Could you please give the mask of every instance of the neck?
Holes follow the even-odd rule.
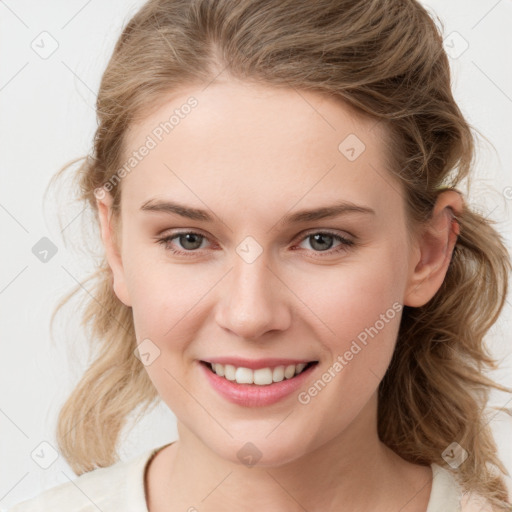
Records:
[[[283,465],[267,467],[254,466],[250,467],[221,458],[183,425],[179,424],[180,440],[171,446],[167,458],[159,468],[158,484],[154,485],[150,498],[150,510],[157,512],[176,509],[198,511],[239,509],[249,511],[266,510],[270,512],[316,510],[388,510],[383,504],[388,504],[389,510],[399,510],[409,501],[407,511],[425,511],[430,492],[431,469],[411,464],[402,459],[383,444],[377,436],[376,400],[362,410],[360,414],[341,434],[320,446],[305,450],[305,454]],[[417,508],[411,508],[410,499],[416,500]]]

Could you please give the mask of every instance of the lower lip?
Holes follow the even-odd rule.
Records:
[[[267,406],[276,403],[298,390],[318,364],[312,365],[297,376],[283,381],[262,386],[251,384],[239,384],[234,381],[230,381],[214,373],[203,363],[198,363],[213,388],[222,396],[229,401],[238,405],[249,407]]]

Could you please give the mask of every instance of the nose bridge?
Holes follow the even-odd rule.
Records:
[[[257,338],[269,330],[285,329],[290,318],[283,292],[283,285],[270,269],[269,259],[261,248],[259,254],[255,254],[255,246],[249,241],[247,245],[241,243],[233,259],[233,267],[228,277],[226,287],[222,290],[224,295],[219,302],[219,308],[217,312],[217,321],[223,327],[230,330],[237,335],[248,339]]]

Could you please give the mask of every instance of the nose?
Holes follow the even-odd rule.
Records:
[[[268,266],[268,262],[262,253],[253,263],[248,263],[238,256],[234,257],[234,266],[225,280],[224,286],[221,291],[221,297],[217,305],[216,318],[217,324],[239,337],[254,341],[258,340],[265,334],[271,331],[284,331],[289,327],[291,318],[289,303],[291,293],[275,272]]]

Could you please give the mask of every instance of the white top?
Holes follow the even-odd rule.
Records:
[[[104,468],[98,468],[83,474],[72,481],[64,483],[43,492],[38,496],[20,503],[6,512],[68,512],[72,510],[78,512],[135,512],[148,512],[145,494],[144,476],[146,468],[152,457],[167,445],[152,449],[127,462],[121,461],[111,466]],[[431,464],[433,475],[432,489],[426,512],[460,512],[462,493],[458,484],[450,471],[435,464]]]

